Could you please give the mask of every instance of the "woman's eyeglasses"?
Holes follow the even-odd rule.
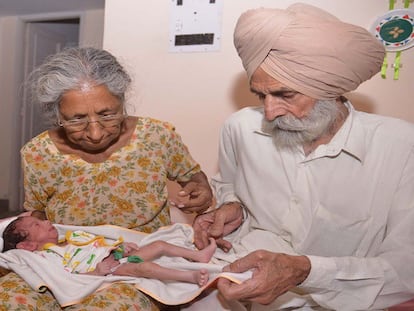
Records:
[[[58,125],[68,130],[73,131],[82,131],[86,129],[89,125],[89,123],[93,123],[97,122],[103,128],[108,128],[118,126],[122,123],[121,122],[128,116],[125,114],[121,114],[116,114],[97,116],[95,120],[91,120],[87,117],[67,120],[58,120]]]

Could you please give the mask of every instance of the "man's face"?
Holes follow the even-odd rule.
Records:
[[[257,95],[264,105],[264,109],[265,119],[268,121],[272,121],[276,118],[281,116],[290,115],[300,119],[309,114],[310,110],[314,107],[316,100],[302,94],[284,85],[269,75],[262,69],[259,67],[252,76],[250,82],[250,88],[253,93]]]
[[[269,75],[259,67],[252,76],[250,83],[251,91],[257,95],[264,105],[264,129],[272,134],[274,139],[275,144],[281,147],[290,147],[301,146],[316,140],[329,131],[330,127],[337,117],[339,112],[338,107],[335,100],[317,100],[302,94],[284,85]]]

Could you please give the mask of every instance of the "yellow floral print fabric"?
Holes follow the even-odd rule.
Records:
[[[128,144],[112,154],[110,158],[100,163],[89,163],[74,155],[63,154],[58,151],[47,132],[40,134],[25,145],[21,151],[25,193],[24,209],[45,211],[49,220],[55,223],[78,225],[89,225],[112,224],[146,232],[150,232],[170,223],[166,183],[167,179],[185,182],[194,174],[200,171],[199,165],[193,160],[184,144],[172,125],[168,123],[149,118],[138,118],[136,128]],[[0,278],[0,293],[1,299],[0,310],[103,310],[131,310],[154,311],[160,309],[155,302],[135,288],[133,284],[116,283],[88,297],[80,303],[62,309],[49,292],[39,293],[33,290],[19,277],[14,273],[10,273]]]
[[[194,160],[171,124],[150,118],[139,117],[133,134],[128,144],[116,151],[106,161],[99,163],[90,163],[75,155],[60,153],[46,131],[31,140],[21,149],[22,164],[24,175],[25,203],[23,207],[27,210],[36,210],[45,211],[49,220],[55,223],[75,225],[90,225],[111,224],[146,232],[150,232],[170,223],[167,188],[166,183],[168,179],[186,183],[196,173],[200,171],[200,167]]]
[[[48,290],[42,293],[35,291],[15,273],[12,272],[0,278],[0,311],[21,311],[25,310],[42,311],[92,311],[105,310],[134,311],[158,311],[161,309],[159,304],[139,291],[133,284],[121,283],[115,283],[87,297],[80,303],[62,308],[57,302]]]

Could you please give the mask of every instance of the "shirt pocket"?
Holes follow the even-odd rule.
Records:
[[[326,256],[332,257],[349,256],[356,256],[359,252],[360,248],[366,238],[372,219],[366,212],[359,210],[342,210],[348,207],[342,207],[339,209],[331,210],[319,204],[316,209],[311,221],[310,228],[302,243],[298,246],[298,251],[307,255]]]

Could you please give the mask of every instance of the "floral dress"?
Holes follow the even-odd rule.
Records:
[[[150,232],[170,223],[169,210],[167,202],[167,179],[185,182],[194,174],[200,171],[199,165],[193,160],[178,134],[174,130],[173,126],[167,123],[148,118],[139,118],[136,128],[127,145],[114,152],[108,159],[100,163],[88,163],[76,155],[63,154],[58,151],[46,131],[30,141],[21,149],[22,165],[24,171],[25,209],[45,211],[49,220],[55,223],[70,225],[90,225],[111,224],[146,232]]]
[[[23,207],[27,210],[36,210],[45,211],[49,220],[55,223],[70,225],[90,225],[111,224],[150,233],[162,226],[170,224],[167,185],[167,179],[183,182],[189,181],[194,174],[200,172],[200,167],[193,159],[172,125],[168,123],[149,118],[139,117],[135,129],[128,144],[116,151],[105,162],[95,163],[86,162],[78,156],[60,153],[46,132],[35,137],[22,148],[21,153],[24,176],[25,202]],[[140,292],[132,284],[116,283],[91,295],[80,304],[64,308],[64,310],[158,310],[156,303]],[[14,272],[0,278],[0,310],[63,310],[50,293],[36,293],[19,277]]]

